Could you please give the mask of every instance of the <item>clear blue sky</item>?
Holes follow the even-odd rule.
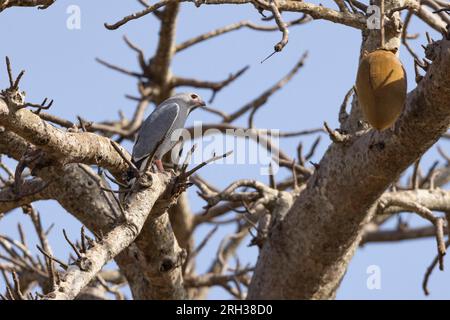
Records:
[[[125,98],[124,94],[136,94],[136,79],[108,70],[93,60],[98,57],[127,68],[138,70],[135,54],[122,42],[122,36],[126,35],[146,52],[147,58],[153,55],[158,35],[158,22],[152,15],[133,21],[116,31],[104,29],[103,22],[113,22],[141,8],[137,1],[74,1],[58,0],[56,4],[44,11],[20,8],[9,9],[0,14],[0,27],[2,38],[0,57],[10,55],[15,73],[24,68],[27,72],[21,84],[30,101],[39,102],[46,96],[55,100],[51,113],[73,120],[78,115],[93,121],[116,119],[119,109],[131,116],[136,104]],[[304,67],[284,89],[272,97],[269,102],[256,116],[256,125],[261,128],[281,129],[287,131],[319,127],[325,121],[337,128],[338,109],[347,90],[354,84],[360,44],[360,31],[325,21],[314,21],[307,24],[290,28],[289,43],[283,52],[276,55],[263,64],[259,63],[271,50],[280,37],[279,32],[265,33],[248,30],[237,31],[196,46],[177,55],[174,60],[173,71],[178,75],[210,80],[220,80],[246,65],[251,67],[246,75],[218,94],[213,106],[229,112],[249,101],[280,78],[294,65],[305,50],[310,52]],[[369,244],[358,250],[338,292],[338,299],[424,299],[420,285],[426,268],[436,253],[434,238],[394,244]],[[259,22],[260,16],[252,6],[203,6],[199,8],[186,2],[182,7],[178,23],[177,38],[179,42],[215,28],[244,19]],[[68,249],[60,231],[65,227],[73,238],[78,237],[79,223],[51,200],[37,204],[46,226],[57,223],[49,238],[58,258],[67,257]],[[238,178],[254,178],[266,181],[266,177],[258,177],[258,165],[224,165],[214,164],[202,169],[202,175],[221,187]],[[448,272],[435,271],[430,282],[431,298],[442,299],[450,297]],[[222,228],[200,256],[197,264],[199,273],[206,270],[221,238],[233,228]],[[18,211],[9,215],[0,222],[0,232],[17,236],[16,225],[18,221],[24,222],[27,231],[32,230],[27,218]],[[81,30],[66,29],[67,6],[77,4],[81,10]],[[367,268],[372,265],[380,266],[381,273],[381,290],[369,290],[366,285]],[[411,58],[403,47],[400,54],[408,73],[410,90],[415,86]],[[409,32],[422,32],[419,40],[413,42],[415,49],[425,42],[424,31],[428,30],[422,23],[414,22]],[[244,245],[241,251],[242,262],[255,262],[257,251]],[[295,157],[298,138],[283,140],[281,145],[286,152]],[[205,205],[192,188],[189,193],[194,211]],[[216,119],[213,115],[197,112],[189,120],[209,122]],[[313,162],[318,161],[330,142],[324,135]],[[228,298],[224,291],[216,288],[211,291],[210,298]],[[206,226],[199,229],[196,235],[197,242],[213,226]],[[7,87],[6,73],[2,64],[0,87]],[[422,163],[428,167],[437,152],[430,152]],[[302,140],[307,149],[311,144],[314,137],[306,137]],[[424,224],[420,219],[412,218],[411,224]],[[280,180],[289,173],[281,171],[276,178]],[[325,6],[333,6],[333,1],[324,1]],[[210,92],[199,92],[208,98]],[[287,14],[286,19],[299,16]]]

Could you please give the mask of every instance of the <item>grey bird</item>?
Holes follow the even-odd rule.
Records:
[[[194,93],[180,93],[169,98],[160,104],[148,117],[143,123],[138,133],[132,152],[132,160],[141,173],[147,166],[148,161],[152,156],[159,171],[164,171],[161,160],[164,155],[168,152],[178,143],[178,138],[172,134],[179,132],[184,126],[188,116],[192,111],[199,107],[205,106],[205,103],[200,96]]]

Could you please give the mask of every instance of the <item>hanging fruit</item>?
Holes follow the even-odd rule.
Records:
[[[394,53],[383,49],[379,49],[365,55],[362,59],[359,66],[356,82],[356,90],[359,104],[362,109],[363,115],[365,119],[371,126],[380,131],[391,127],[395,122],[402,112],[406,98],[407,84],[405,71],[401,63]]]
[[[370,53],[364,53],[359,65],[356,82],[356,92],[358,97],[358,101],[365,119],[371,126],[378,130],[384,130],[392,126],[401,114],[405,104],[407,87],[406,73],[400,61],[393,52],[385,48],[384,37],[384,0],[381,0],[380,35],[380,48]]]

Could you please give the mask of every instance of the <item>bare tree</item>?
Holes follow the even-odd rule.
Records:
[[[142,9],[114,23],[104,23],[107,29],[113,30],[151,13],[161,23],[156,53],[148,60],[144,51],[124,37],[125,42],[138,58],[140,70],[134,71],[97,59],[107,67],[137,79],[140,97],[128,97],[137,102],[133,118],[90,123],[80,118],[74,122],[47,113],[53,102],[46,99],[40,104],[29,103],[19,85],[24,71],[15,76],[13,63],[6,59],[9,87],[0,92],[0,153],[18,161],[14,171],[1,162],[0,217],[20,207],[31,219],[40,242],[37,255],[28,246],[25,232],[19,224],[19,241],[0,234],[0,267],[6,287],[2,299],[89,299],[124,298],[120,287],[129,286],[134,299],[203,299],[212,286],[220,286],[236,299],[333,299],[356,248],[363,243],[436,237],[436,257],[425,274],[423,289],[428,294],[427,282],[436,265],[442,270],[447,245],[448,220],[445,214],[450,212],[450,192],[441,188],[450,180],[449,157],[440,149],[445,165],[435,164],[423,175],[419,158],[440,139],[448,137],[447,130],[450,123],[450,64],[449,3],[441,0],[385,0],[385,47],[396,52],[403,43],[415,61],[417,87],[408,94],[404,110],[392,129],[378,132],[364,122],[353,88],[346,94],[339,113],[340,129],[316,128],[280,133],[280,137],[328,134],[331,143],[319,163],[309,163],[321,136],[306,153],[300,142],[297,156],[291,156],[271,145],[266,131],[254,127],[254,115],[304,66],[307,56],[303,53],[290,72],[256,97],[230,113],[209,106],[204,110],[218,116],[221,121],[202,125],[203,134],[212,127],[228,135],[231,129],[251,129],[252,137],[275,154],[281,167],[292,173],[290,179],[276,182],[272,174],[268,185],[260,181],[241,179],[221,190],[201,177],[202,166],[229,154],[219,155],[189,170],[187,160],[165,172],[146,171],[130,189],[125,178],[127,171],[133,169],[129,153],[119,144],[126,140],[133,141],[148,107],[159,103],[171,96],[178,87],[210,89],[212,102],[216,94],[245,73],[247,67],[232,73],[219,82],[177,76],[170,70],[174,55],[197,44],[236,30],[247,28],[260,32],[280,32],[280,41],[274,44],[274,54],[288,47],[289,28],[321,19],[359,29],[362,35],[361,52],[375,50],[380,42],[380,31],[368,28],[368,5],[355,0],[335,0],[336,9],[301,1],[259,0],[165,0],[152,4],[139,0]],[[181,43],[176,42],[176,22],[181,2],[192,2],[197,6],[230,4],[239,5],[249,4],[261,13],[263,22],[242,21],[203,34]],[[73,254],[68,262],[54,256],[39,214],[33,206],[33,201],[53,199],[84,225],[76,242],[74,229],[62,234]],[[236,224],[236,232],[222,239],[207,273],[196,274],[195,259],[222,224]],[[408,25],[414,15],[443,36],[438,40],[429,39],[424,48],[425,58],[414,52],[408,43],[415,36],[408,33]],[[380,230],[386,221],[402,212],[412,212],[429,221],[429,227]],[[259,256],[254,265],[229,264],[248,235],[252,237],[251,244],[259,247]],[[192,213],[185,190],[193,184],[198,194],[206,203],[203,213]],[[1,0],[0,11],[16,6],[37,6],[44,10],[55,1]],[[198,227],[206,223],[217,224],[195,248],[194,237]],[[407,183],[400,183],[399,178],[411,166],[413,172]],[[118,264],[118,270],[101,270],[112,258]],[[283,12],[299,13],[297,20],[285,21]],[[234,122],[248,116],[248,128],[239,128]],[[230,212],[236,212],[235,218],[224,221],[218,220]]]

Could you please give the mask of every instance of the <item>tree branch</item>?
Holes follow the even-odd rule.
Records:
[[[177,53],[191,47],[192,46],[199,43],[213,38],[224,34],[233,31],[238,30],[242,28],[248,28],[252,30],[261,31],[277,31],[279,30],[278,26],[270,26],[258,25],[250,21],[244,21],[235,23],[219,28],[185,41],[181,43],[176,46],[176,51]],[[308,15],[304,15],[304,16],[300,18],[286,23],[287,27],[298,25],[305,23],[311,20]]]
[[[13,186],[8,186],[0,190],[0,212],[4,213],[18,207],[40,200],[45,200],[50,199],[51,196],[47,189],[48,183],[39,178],[28,180],[23,182],[20,187],[20,192],[19,194],[15,191]]]
[[[139,234],[153,207],[158,198],[165,192],[171,178],[171,176],[166,174],[153,174],[151,177],[151,187],[144,188],[132,195],[128,202],[129,206],[126,212],[126,221],[113,228],[109,233],[90,249],[77,261],[77,265],[69,267],[66,273],[61,276],[63,280],[58,285],[53,292],[47,294],[45,298],[51,300],[61,300],[74,299],[78,294],[97,274],[106,263],[117,255],[134,241]],[[149,219],[154,219],[154,216]]]
[[[3,0],[3,2],[0,6],[0,12],[6,9],[6,8],[17,7],[38,7],[38,9],[45,9],[52,5],[56,0]]]
[[[279,10],[285,12],[300,12],[308,14],[315,19],[322,19],[360,29],[364,29],[366,25],[364,16],[365,15],[347,12],[341,12],[319,5],[304,2],[292,1],[283,1],[277,5]],[[245,4],[252,4],[254,0],[173,0],[163,0],[151,6],[150,6],[143,10],[130,15],[113,24],[105,24],[105,27],[111,30],[118,28],[130,21],[140,18],[174,1],[181,2],[194,2],[197,6],[202,5],[209,5],[232,4],[240,5]],[[264,9],[270,10],[270,6],[268,2],[262,1],[258,1],[258,5],[262,4]]]
[[[114,174],[118,174],[127,170],[128,166],[112,147],[109,139],[92,133],[76,133],[64,132],[43,121],[39,116],[26,109],[15,110],[7,105],[4,100],[0,98],[0,124],[46,152],[59,163],[64,164],[78,162],[105,167]]]
[[[353,144],[346,146],[334,144],[330,146],[319,164],[319,168],[309,180],[306,189],[302,192],[285,218],[279,225],[272,228],[272,234],[261,251],[249,291],[249,298],[291,298],[316,299],[333,297],[362,234],[362,226],[370,220],[374,212],[369,209],[392,181],[432,145],[447,129],[450,123],[450,81],[448,77],[450,70],[450,41],[442,40],[430,46],[428,56],[434,60],[425,77],[416,89],[409,94],[404,112],[392,131],[379,132],[370,132],[359,137]]]

